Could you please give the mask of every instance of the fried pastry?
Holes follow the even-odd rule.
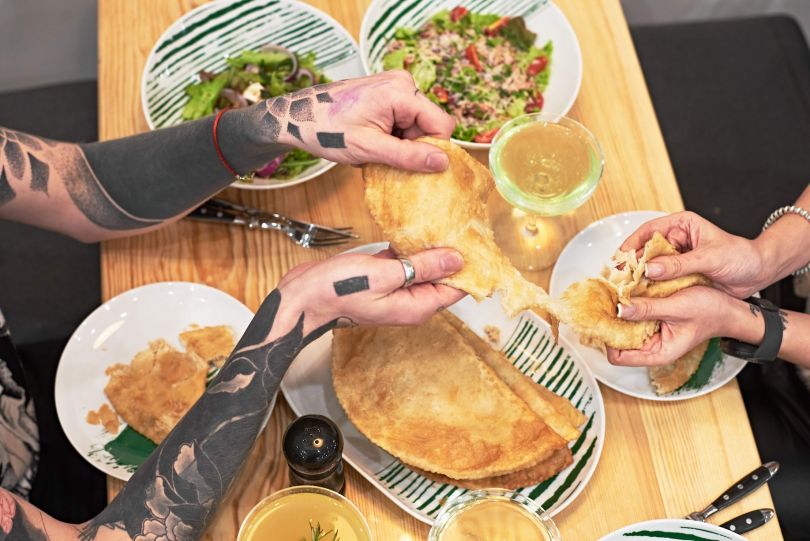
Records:
[[[110,379],[104,391],[117,413],[134,429],[156,443],[160,443],[204,392],[208,367],[207,363],[193,353],[183,353],[176,350],[164,340],[156,340],[149,343],[149,348],[138,353],[130,364],[117,364],[109,367],[106,372]]]
[[[352,423],[370,440],[401,460],[420,469],[456,479],[480,479],[508,474],[535,466],[566,446],[566,442],[520,399],[476,353],[475,349],[441,316],[437,315],[421,326],[339,329],[335,331],[332,350],[332,376],[336,395]]]
[[[452,479],[446,476],[426,471],[407,465],[411,469],[431,480],[439,483],[452,485],[471,490],[493,488],[499,488],[512,490],[535,485],[552,477],[573,463],[573,457],[569,448],[565,447],[554,452],[550,457],[536,465],[526,469],[503,475],[479,479],[462,480]]]
[[[678,252],[658,231],[646,244],[642,256],[637,259],[634,251],[618,252],[613,258],[613,267],[605,269],[602,277],[589,279],[572,284],[562,295],[562,307],[558,312],[559,319],[570,326],[579,335],[581,343],[594,347],[607,346],[616,349],[637,349],[643,346],[644,342],[658,331],[659,323],[655,321],[629,321],[618,318],[617,303],[630,303],[630,297],[649,297],[660,298],[667,297],[682,289],[696,285],[710,285],[710,281],[702,275],[695,274],[671,280],[651,281],[644,276],[645,262],[661,255],[670,255]]]
[[[443,312],[439,314],[454,327],[479,356],[517,396],[525,402],[533,412],[542,418],[556,433],[567,441],[574,441],[580,434],[578,428],[585,420],[585,416],[571,405],[569,401],[544,388],[522,373],[507,359],[503,353],[494,349],[469,328],[458,318],[448,312]]]
[[[526,280],[502,253],[496,244],[486,213],[486,201],[494,185],[490,171],[460,147],[449,141],[425,137],[418,140],[429,143],[443,149],[449,157],[449,165],[446,171],[438,173],[420,173],[396,169],[389,166],[376,164],[364,166],[365,198],[372,215],[397,253],[406,256],[429,248],[448,247],[458,250],[463,256],[465,264],[462,270],[440,282],[465,291],[479,301],[498,291],[502,294],[501,303],[506,313],[511,317],[529,308],[536,308],[553,315],[555,304],[542,288]]]
[[[231,353],[235,346],[233,331],[230,326],[224,325],[191,329],[180,334],[179,338],[186,351],[194,353],[203,360],[213,365],[220,367]]]
[[[697,370],[709,345],[709,341],[706,341],[695,348],[674,362],[666,365],[650,367],[649,372],[650,378],[657,394],[661,395],[671,393],[682,387],[692,376]]]

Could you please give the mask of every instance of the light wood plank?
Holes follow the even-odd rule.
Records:
[[[594,477],[578,499],[556,518],[565,540],[593,540],[620,526],[646,519],[681,516],[702,507],[743,474],[760,463],[738,387],[733,382],[711,395],[683,402],[664,404],[640,401],[602,387],[607,413],[607,433],[604,453]],[[567,238],[599,217],[634,209],[680,210],[683,205],[625,20],[618,0],[559,0],[559,4],[577,32],[583,50],[584,74],[582,89],[571,115],[586,124],[599,139],[606,157],[606,174],[592,199],[579,210],[560,219]],[[296,247],[278,234],[182,222],[148,235],[105,243],[102,255],[102,279],[104,300],[138,285],[167,280],[187,280],[211,285],[239,298],[254,310],[287,270],[298,263],[328,257],[339,250],[309,251]],[[139,99],[140,74],[149,51],[161,33],[176,19],[202,0],[99,0],[99,57],[100,136],[105,140],[147,130]],[[294,188],[260,193],[228,190],[227,197],[313,221],[355,227],[365,243],[382,239],[362,202],[362,184],[358,169],[339,166],[318,179]],[[280,436],[293,414],[281,397],[270,422],[246,464],[245,470],[205,538],[232,541],[243,517],[261,497],[287,485],[286,467],[278,449]],[[428,528],[400,510],[349,467],[346,495],[363,510],[378,541],[425,540]],[[313,1],[309,3],[328,12],[357,37],[367,0]],[[750,509],[773,506],[766,488],[717,517],[722,521]],[[782,539],[776,520],[747,537],[753,541]],[[535,273],[529,277],[547,287],[549,272]],[[110,479],[110,498],[119,491],[123,483]]]

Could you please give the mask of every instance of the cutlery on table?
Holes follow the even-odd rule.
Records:
[[[212,198],[201,205],[187,216],[191,220],[244,226],[251,229],[277,230],[285,234],[298,245],[307,248],[323,247],[342,244],[358,237],[349,227],[334,228],[297,220],[288,217],[277,213],[269,212],[220,199]]]
[[[703,522],[710,516],[736,502],[754,491],[769,481],[777,472],[779,468],[779,463],[775,461],[771,461],[762,465],[755,470],[751,472],[729,488],[719,497],[713,502],[701,511],[691,513],[684,518]]]
[[[761,526],[768,522],[775,514],[773,509],[765,508],[745,513],[720,525],[721,528],[727,529],[738,534],[748,532]]]

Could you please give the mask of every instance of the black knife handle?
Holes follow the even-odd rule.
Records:
[[[725,508],[751,493],[769,481],[778,470],[779,466],[778,462],[767,462],[741,479],[715,500],[712,504],[718,511]]]
[[[773,509],[760,509],[748,512],[720,525],[720,527],[731,531],[738,534],[748,532],[761,526],[768,522],[774,515]]]

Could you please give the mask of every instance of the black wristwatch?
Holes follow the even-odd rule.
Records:
[[[724,353],[752,363],[762,363],[771,362],[775,360],[781,347],[783,335],[784,325],[780,309],[769,301],[759,298],[751,297],[744,300],[752,305],[752,311],[760,310],[763,316],[765,324],[765,332],[763,340],[758,346],[728,338],[721,338],[721,348]]]

